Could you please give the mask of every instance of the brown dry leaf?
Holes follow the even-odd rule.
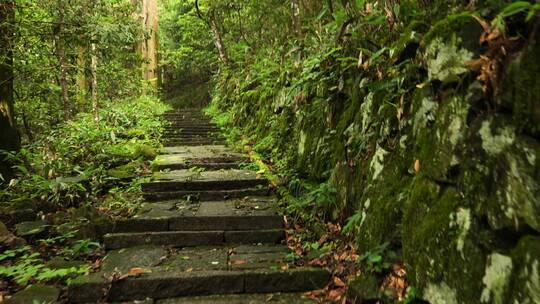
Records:
[[[249,261],[245,260],[233,260],[231,263],[231,265],[240,265],[245,264]]]
[[[194,270],[193,269],[192,267],[188,268],[184,271],[190,273]]]
[[[133,276],[142,274],[147,273],[151,273],[152,271],[151,269],[147,269],[138,267],[133,267],[135,268],[131,268],[128,273],[129,276]]]
[[[416,174],[418,174],[421,168],[421,165],[419,159],[416,159],[416,160],[414,164],[414,169]]]
[[[338,277],[334,277],[333,282],[335,286],[341,287],[345,287],[347,285]]]
[[[345,289],[333,289],[328,293],[327,298],[332,301],[336,301],[340,300],[343,295],[345,291]]]

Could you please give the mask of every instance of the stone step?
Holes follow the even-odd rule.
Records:
[[[239,294],[225,295],[203,296],[187,297],[177,298],[158,300],[154,302],[150,302],[148,303],[165,304],[311,304],[318,303],[311,299],[310,299],[302,293],[265,293],[261,294]]]
[[[168,139],[163,142],[163,145],[167,147],[180,146],[194,146],[213,145],[218,145],[223,144],[226,142],[224,140],[214,139]]]
[[[163,130],[168,131],[186,130],[201,131],[214,131],[219,132],[220,130],[219,128],[213,125],[207,124],[200,124],[198,125],[172,125],[164,126]]]
[[[218,200],[236,198],[242,198],[248,196],[267,196],[271,194],[271,190],[267,187],[253,187],[249,188],[226,190],[208,190],[200,191],[194,190],[188,191],[165,191],[143,192],[144,199],[148,201],[157,201],[175,199],[189,198],[197,200]]]
[[[254,171],[246,170],[230,169],[232,170],[207,171],[199,172],[195,172],[191,170],[178,170],[167,172],[155,172],[153,176],[153,181],[141,184],[142,192],[186,191],[221,190],[230,190],[255,187],[267,185],[268,181],[258,175]]]
[[[291,265],[287,259],[288,249],[281,245],[237,245],[235,246],[201,247],[176,249],[168,247],[150,246],[135,247],[111,251],[104,259],[101,271],[92,275],[82,276],[71,281],[68,287],[68,300],[72,303],[95,303],[101,300],[108,302],[142,300],[149,298],[157,300],[186,296],[240,294],[284,292],[298,292],[322,288],[328,283],[330,276],[327,270],[320,268],[302,268]],[[109,281],[114,272],[120,279]],[[133,269],[138,269],[138,274],[129,275]]]
[[[218,134],[204,133],[206,134],[174,134],[170,135],[164,134],[162,136],[162,140],[166,141],[185,140],[204,140],[202,139],[211,140],[223,140],[223,137],[222,137]]]
[[[218,131],[213,132],[213,131],[204,130],[200,130],[194,129],[192,130],[178,129],[176,130],[167,130],[162,133],[163,136],[168,135],[213,135],[214,133],[218,133]]]
[[[186,123],[205,124],[211,124],[210,120],[204,117],[192,117],[185,116],[181,117],[175,117],[165,118],[165,121],[170,124],[181,122],[179,123]]]
[[[272,229],[268,230],[237,230],[217,231],[170,231],[150,232],[128,233],[112,233],[104,235],[104,245],[107,250],[131,247],[143,245],[168,245],[177,247],[194,246],[211,246],[227,244],[247,244],[266,243],[275,244],[281,242],[284,237],[284,231],[281,229]]]
[[[229,153],[235,153],[235,151],[228,147],[224,145],[207,145],[205,146],[188,147],[184,146],[169,147],[161,148],[159,151],[160,154],[206,154],[210,153],[214,154]]]
[[[221,201],[206,201],[198,202],[179,200],[149,203],[144,203],[141,209],[133,218],[116,221],[113,232],[117,233],[136,232],[179,231],[221,231],[232,230],[236,231],[249,230],[267,230],[284,228],[282,218],[276,211],[276,199],[271,197],[246,197]]]
[[[176,135],[174,136],[166,136],[162,137],[162,142],[168,143],[170,142],[183,141],[192,143],[195,142],[199,142],[206,141],[211,142],[218,141],[222,141],[225,139],[216,136],[200,135]]]
[[[201,134],[214,133],[219,133],[220,129],[216,127],[212,126],[169,126],[164,128],[164,130],[163,134],[170,133],[187,133],[191,132],[192,134],[203,133]]]
[[[174,154],[158,155],[152,163],[152,168],[154,171],[167,170],[175,170],[188,169],[194,167],[217,169],[222,168],[237,168],[240,163],[246,163],[250,160],[245,156],[239,153],[220,151],[211,151],[207,149],[197,149],[193,152],[178,153]]]

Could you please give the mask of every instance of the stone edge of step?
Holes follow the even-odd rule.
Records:
[[[160,299],[187,296],[221,294],[269,293],[274,292],[297,292],[321,288],[328,283],[331,274],[327,269],[310,267],[285,270],[264,269],[243,271],[227,271],[223,270],[192,272],[152,273],[136,276],[129,276],[121,280],[111,282],[97,274],[76,278],[68,285],[68,298],[70,303],[84,303],[97,302],[101,300],[116,301],[143,300],[147,298]]]

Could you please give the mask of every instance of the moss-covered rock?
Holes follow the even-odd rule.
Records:
[[[540,258],[539,254],[540,250],[540,237],[526,236],[521,238],[518,244],[511,254],[512,259],[513,271],[512,275],[509,279],[506,290],[506,299],[502,303],[518,303],[527,304],[540,303]]]
[[[477,303],[480,296],[481,284],[480,278],[483,274],[485,262],[485,255],[481,247],[483,237],[479,230],[479,225],[467,203],[463,201],[462,196],[456,188],[448,188],[444,189],[423,177],[419,176],[413,182],[409,199],[406,203],[403,221],[403,246],[404,258],[408,267],[412,284],[416,286],[422,291],[424,299],[433,303]]]
[[[20,223],[15,226],[15,231],[16,235],[26,238],[34,238],[41,237],[45,235],[49,227],[49,223],[40,219],[39,221],[29,221]]]
[[[540,135],[540,76],[540,62],[537,55],[540,54],[540,31],[536,30],[536,35],[529,40],[525,48],[510,59],[507,66],[504,70],[503,79],[498,86],[498,96],[497,100],[499,105],[512,111],[512,116],[519,129],[538,138]]]
[[[500,116],[493,116],[486,119],[481,118],[471,127],[468,150],[465,156],[464,170],[462,174],[461,181],[467,197],[476,202],[475,208],[478,213],[486,216],[489,224],[494,229],[507,229],[519,231],[527,227],[540,231],[540,203],[537,198],[540,197],[540,187],[537,182],[540,178],[540,166],[538,160],[540,156],[540,144],[532,138],[525,136],[518,136],[509,118]]]
[[[35,303],[44,304],[48,304],[57,303],[58,298],[61,292],[56,288],[52,286],[40,285],[30,285],[25,289],[15,294],[12,298],[9,299],[4,303],[9,304],[37,304]]]
[[[141,169],[142,163],[141,161],[133,161],[129,163],[124,165],[123,165],[107,170],[107,174],[112,177],[118,179],[126,180],[135,178],[139,175],[138,174]]]

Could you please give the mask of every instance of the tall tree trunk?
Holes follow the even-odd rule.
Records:
[[[76,79],[77,91],[77,102],[80,107],[84,105],[88,90],[86,74],[86,57],[87,45],[81,45],[78,47],[77,66],[77,75]]]
[[[140,44],[139,49],[140,54],[143,60],[143,79],[148,80],[156,90],[157,89],[158,79],[158,38],[159,20],[157,0],[140,0],[142,20],[143,27],[149,32],[149,36]],[[137,1],[134,1],[135,4]]]
[[[65,12],[64,2],[63,0],[59,2],[58,10],[59,18],[59,25],[56,44],[56,54],[58,59],[60,72],[59,82],[61,89],[61,93],[64,115],[64,120],[69,121],[71,118],[71,106],[68,92],[67,73],[65,49],[65,44],[62,36],[64,27],[63,25]]]
[[[209,15],[209,24],[214,37],[214,41],[217,49],[218,49],[220,60],[224,63],[222,64],[228,65],[229,63],[229,57],[222,39],[222,36],[217,25],[215,16],[213,13]]]
[[[20,147],[20,136],[15,128],[14,117],[13,78],[12,59],[12,53],[13,33],[12,29],[14,21],[14,0],[2,0],[0,3],[0,150],[9,151],[17,151]],[[11,165],[6,160],[4,156],[0,154],[0,184],[11,179],[12,175]]]
[[[92,85],[92,89],[91,93],[92,99],[92,106],[93,118],[95,122],[99,122],[99,115],[98,97],[97,95],[98,91],[97,72],[97,57],[96,44],[92,42],[91,47],[91,63]]]

